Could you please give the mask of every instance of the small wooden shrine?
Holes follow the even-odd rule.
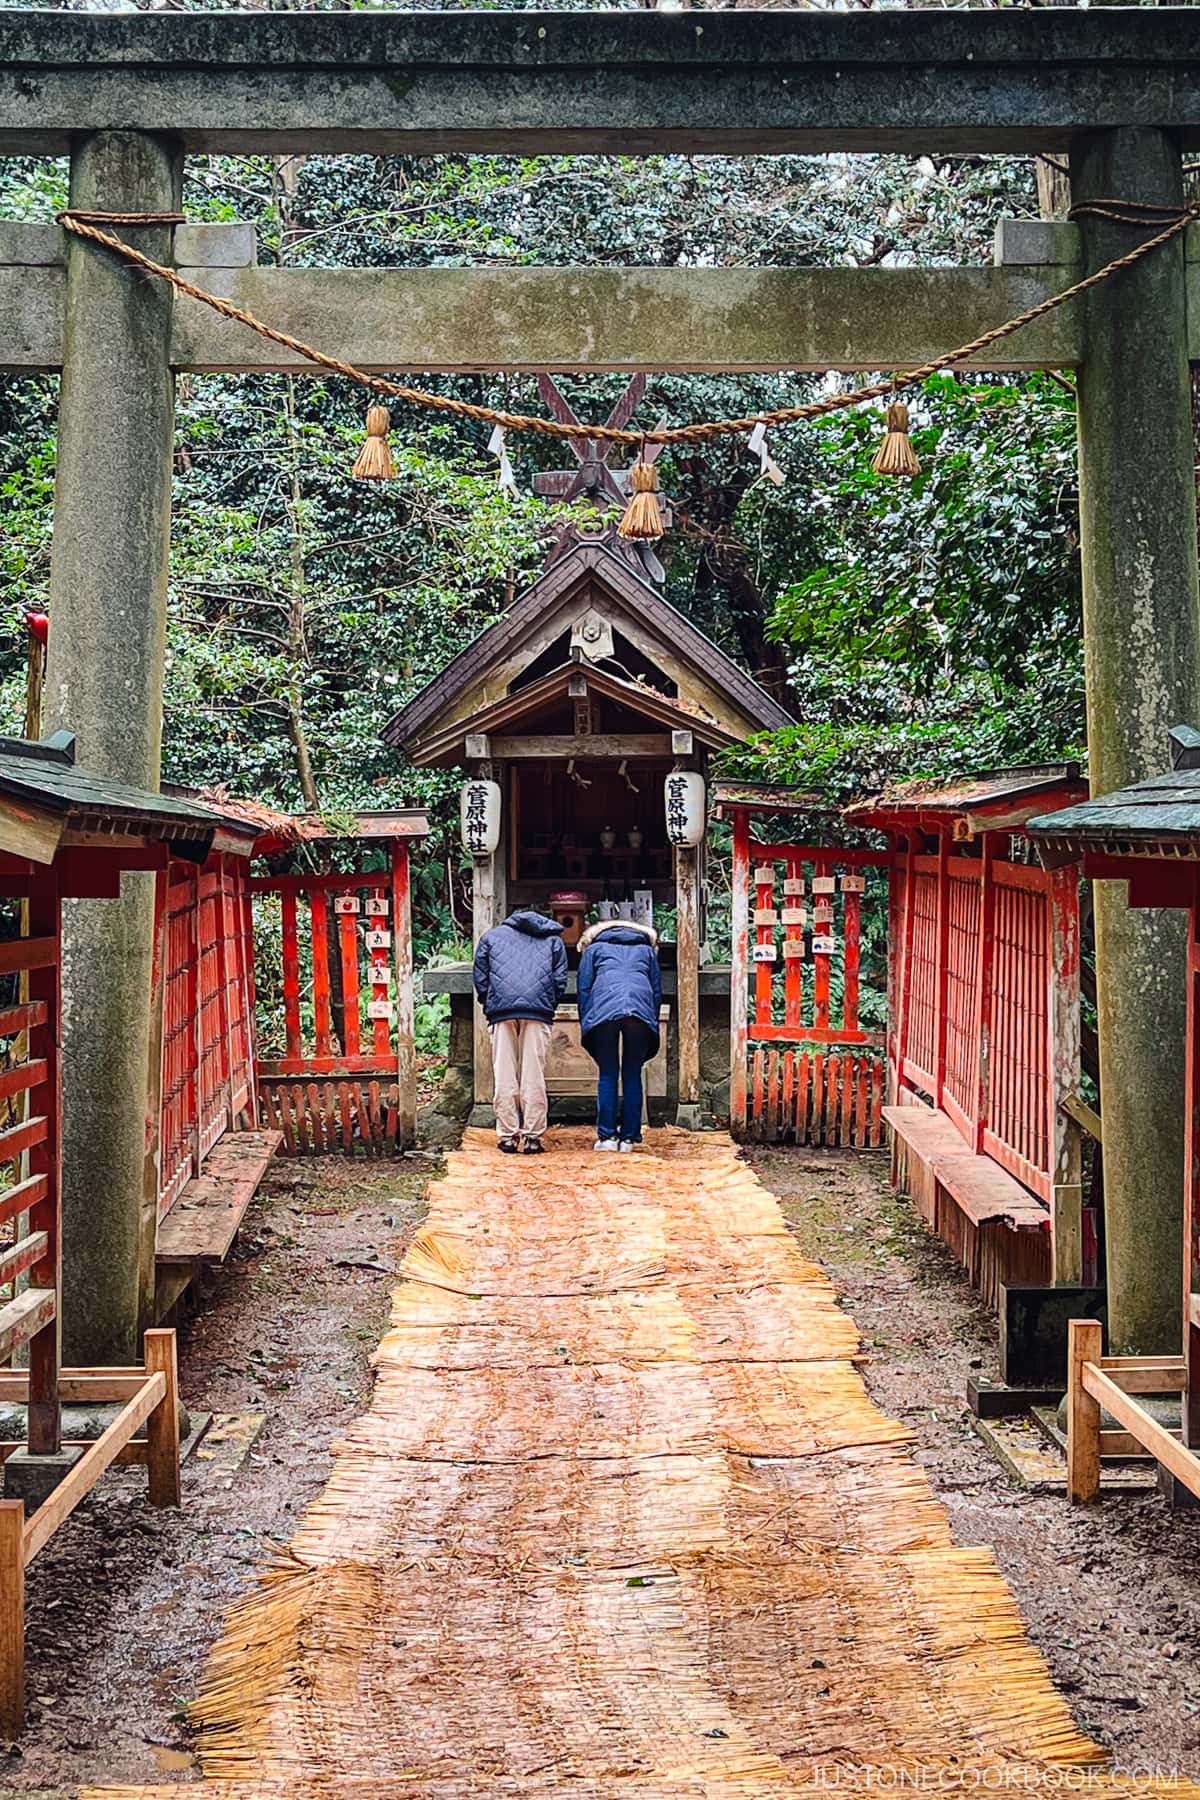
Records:
[[[702,1111],[727,1109],[729,971],[708,965],[704,845],[673,845],[665,785],[674,772],[706,776],[712,753],[789,722],[787,714],[753,679],[661,596],[635,560],[601,538],[582,538],[563,551],[505,613],[412,700],[387,726],[386,739],[422,766],[460,767],[470,776],[499,784],[500,821],[496,849],[473,856],[473,932],[475,940],[514,908],[532,907],[563,918],[569,946],[576,942],[586,920],[619,912],[654,920],[663,939],[664,999],[669,1015],[663,1058],[648,1072],[651,1101],[685,1123],[698,1123]],[[425,991],[449,991],[454,1013],[451,1080],[465,1081],[480,1107],[491,1098],[486,1034],[476,1020],[471,1044],[471,971],[465,965],[425,974]],[[550,1093],[562,1099],[591,1094],[595,1070],[579,1046],[573,981],[556,1027],[548,1071]],[[712,1055],[701,1056],[702,1010],[712,1012]]]

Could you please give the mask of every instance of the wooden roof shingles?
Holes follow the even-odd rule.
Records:
[[[742,669],[648,583],[640,579],[630,565],[600,543],[582,543],[551,566],[526,589],[502,617],[489,626],[400,710],[384,728],[384,741],[399,747],[430,736],[439,716],[455,698],[536,630],[548,611],[589,579],[600,583],[617,603],[657,634],[673,653],[725,693],[747,720],[751,730],[776,730],[793,722],[788,713]]]

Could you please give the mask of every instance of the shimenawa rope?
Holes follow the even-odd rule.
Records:
[[[1200,207],[1175,207],[1137,200],[1089,200],[1069,209],[1071,219],[1088,218],[1153,230],[1155,234],[1076,283],[973,339],[916,367],[841,394],[736,419],[704,419],[695,425],[670,425],[646,433],[605,425],[572,425],[435,394],[372,374],[268,324],[252,313],[195,284],[104,228],[108,225],[179,225],[185,221],[181,212],[91,212],[71,207],[58,214],[59,223],[77,238],[88,238],[212,310],[316,365],[374,392],[411,405],[518,432],[534,432],[543,437],[583,437],[643,449],[647,445],[692,445],[720,437],[737,437],[759,426],[794,425],[890,396],[888,445],[908,433],[897,393],[974,357],[1112,278],[1176,237],[1200,216]],[[632,500],[622,523],[622,536],[662,536],[657,496],[657,471],[641,456],[636,466]],[[894,445],[887,473],[917,473],[916,457]],[[386,424],[369,437],[387,437]]]

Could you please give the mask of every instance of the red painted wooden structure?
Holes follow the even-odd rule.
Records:
[[[1077,1427],[1086,1424],[1094,1457],[1085,1457],[1077,1444],[1071,1487],[1072,1498],[1094,1498],[1105,1434],[1100,1430],[1099,1408],[1102,1403],[1183,1487],[1200,1497],[1200,1455],[1176,1455],[1163,1430],[1128,1399],[1110,1394],[1113,1382],[1131,1395],[1174,1388],[1182,1392],[1182,1444],[1200,1453],[1200,732],[1178,727],[1171,733],[1172,771],[1127,789],[1035,820],[1029,831],[1043,861],[1057,874],[1081,861],[1083,875],[1094,880],[1126,880],[1130,907],[1179,907],[1188,913],[1187,1002],[1186,1044],[1182,1048],[1186,1072],[1182,1272],[1183,1353],[1176,1380],[1164,1366],[1173,1359],[1100,1357],[1100,1326],[1091,1320],[1074,1336],[1078,1367],[1073,1368],[1073,1416]]]
[[[180,1498],[177,1378],[173,1332],[147,1332],[144,1366],[101,1370],[61,1368],[61,1132],[64,1100],[58,1050],[61,1032],[61,909],[63,898],[116,899],[123,870],[166,870],[173,855],[203,860],[220,829],[217,817],[183,800],[140,792],[76,769],[71,734],[61,732],[43,744],[0,739],[0,1035],[6,1050],[0,1088],[8,1118],[0,1134],[0,1220],[7,1238],[0,1252],[0,1364],[0,1402],[27,1404],[27,1440],[0,1443],[7,1491],[20,1464],[74,1449],[78,1454],[49,1495],[27,1516],[22,1498],[0,1500],[0,1730],[8,1737],[20,1731],[24,1709],[23,1613],[25,1568],[114,1461],[146,1464],[152,1502],[177,1506]],[[99,1439],[86,1445],[63,1445],[61,1409],[65,1400],[119,1404],[117,1415]],[[27,1368],[10,1366],[20,1349],[27,1349]]]
[[[161,1008],[161,1076],[158,1141],[158,1210],[160,1217],[171,1209],[190,1181],[199,1176],[206,1157],[228,1129],[258,1124],[254,1069],[254,955],[249,873],[250,837],[241,853],[215,850],[201,867],[175,859],[158,878],[155,986]]]
[[[265,1119],[282,1132],[286,1152],[363,1151],[379,1155],[409,1146],[416,1140],[416,1093],[409,845],[425,836],[429,826],[422,811],[359,816],[356,835],[386,859],[386,866],[343,873],[300,873],[253,877],[248,884],[251,893],[277,899],[282,967],[283,1037],[281,1053],[260,1057],[256,1067]],[[304,841],[330,840],[333,833],[314,827]],[[270,853],[271,841],[263,838],[259,853]]]
[[[1072,804],[1086,789],[1073,765],[1004,771],[911,788],[848,809],[848,822],[886,832],[890,846],[888,1094],[896,1173],[993,1303],[1003,1282],[1077,1282],[1094,1273],[1095,1232],[1083,1216],[1079,1126],[1063,1105],[1079,1088],[1079,897],[1075,870],[1048,872],[1022,858],[1023,824],[1034,813]]]
[[[882,1142],[883,1064],[874,1048],[880,1040],[862,1028],[859,1020],[861,908],[866,869],[887,864],[886,852],[752,838],[751,815],[814,810],[811,798],[770,789],[755,795],[749,786],[728,784],[717,788],[719,814],[732,820],[731,1126],[735,1133],[773,1140],[866,1147]]]

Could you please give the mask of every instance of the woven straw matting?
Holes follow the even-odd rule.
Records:
[[[660,1132],[634,1157],[595,1157],[588,1133],[560,1131],[543,1159],[501,1157],[487,1135],[473,1132],[432,1191],[429,1221],[409,1251],[378,1361],[375,1403],[339,1446],[333,1475],[281,1561],[231,1614],[195,1709],[206,1800],[500,1796],[532,1800],[756,1800],[843,1788],[853,1793],[1040,1786],[1120,1789],[1052,1686],[989,1551],[952,1547],[946,1516],[911,1454],[911,1434],[875,1409],[854,1366],[857,1338],[823,1274],[795,1251],[777,1205],[722,1137]],[[176,1786],[108,1794],[180,1800]]]

